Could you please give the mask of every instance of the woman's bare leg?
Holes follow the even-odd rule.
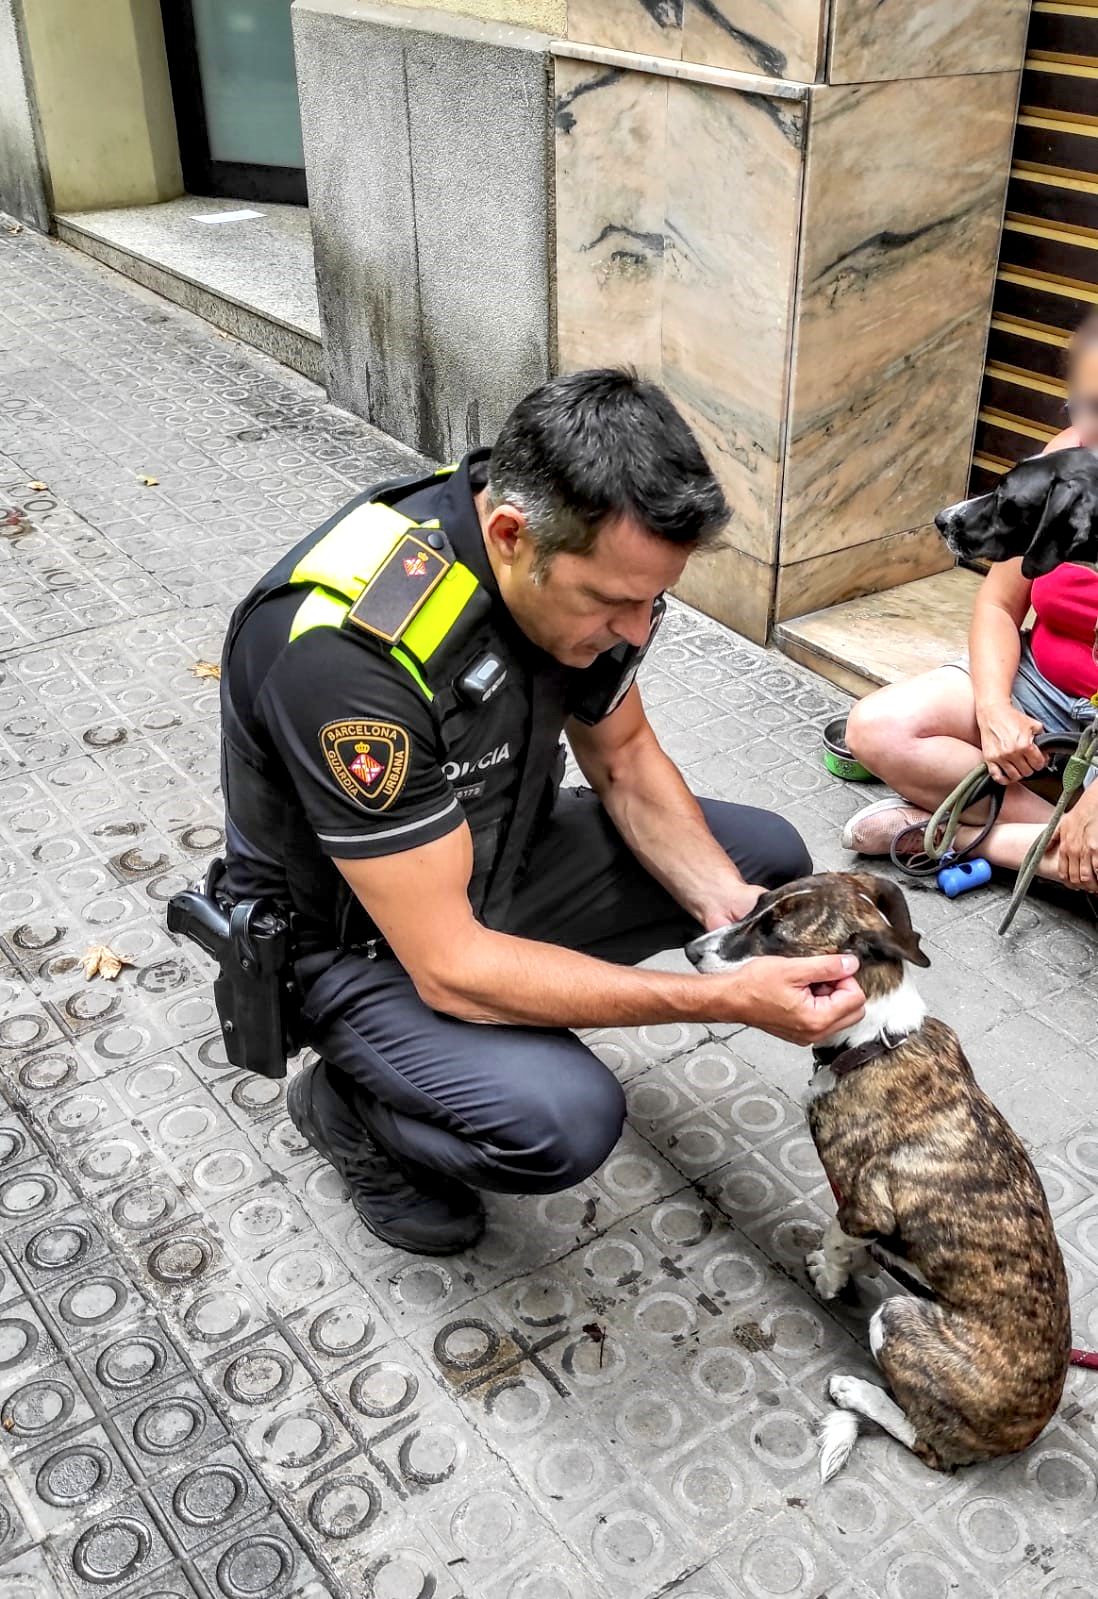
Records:
[[[859,760],[904,798],[926,811],[933,811],[959,781],[982,760],[972,684],[967,673],[955,667],[944,667],[881,689],[856,704],[847,721],[847,744]],[[1051,805],[1020,783],[1008,787],[998,823],[981,847],[981,854],[998,866],[1016,869],[1051,814]],[[1057,879],[1055,849],[1045,856],[1040,875]],[[956,841],[962,850],[975,836],[976,828],[961,828]]]
[[[944,667],[881,689],[855,705],[847,722],[847,743],[856,756],[900,795],[930,812],[982,758],[972,685],[967,673],[955,667]],[[1011,785],[1003,802],[1002,822],[1047,822],[1050,806],[1022,785]]]

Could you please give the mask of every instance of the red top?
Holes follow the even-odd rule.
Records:
[[[1098,693],[1098,667],[1094,655],[1098,617],[1098,573],[1068,562],[1033,583],[1031,601],[1036,617],[1031,638],[1032,653],[1038,669],[1055,686],[1064,692],[1086,698]],[[1067,429],[1053,440],[1043,453],[1079,445],[1081,441],[1075,429]]]
[[[1031,638],[1032,653],[1038,669],[1053,685],[1067,693],[1086,698],[1098,693],[1098,667],[1093,654],[1098,623],[1098,573],[1069,563],[1034,581],[1030,599],[1036,615]]]

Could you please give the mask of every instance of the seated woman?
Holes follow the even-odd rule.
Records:
[[[842,833],[845,847],[865,855],[886,854],[898,838],[901,850],[922,848],[918,832],[899,838],[906,828],[923,822],[968,771],[984,759],[994,777],[1008,786],[1000,819],[979,852],[996,865],[1016,869],[1050,815],[1050,805],[1022,783],[1046,764],[1033,739],[1040,731],[1078,733],[1095,717],[1098,671],[1094,653],[1098,606],[1098,572],[1068,563],[1032,582],[1022,577],[1019,559],[991,567],[978,594],[971,624],[968,659],[880,689],[854,707],[847,724],[847,743],[857,758],[901,795],[867,806],[855,815]],[[1078,889],[1098,891],[1098,785],[1092,785],[1065,816],[1040,868],[1041,875]],[[1069,427],[1049,442],[1045,452],[1079,445],[1098,448],[1098,311],[1075,332],[1068,351]],[[1037,619],[1030,633],[1022,628],[1031,605]],[[974,835],[974,829],[962,829],[957,838],[961,849]]]

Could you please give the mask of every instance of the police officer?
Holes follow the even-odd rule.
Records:
[[[556,378],[527,397],[507,420],[493,449],[474,450],[457,468],[363,493],[285,556],[235,612],[221,674],[229,894],[264,897],[292,913],[306,1036],[322,1059],[290,1081],[287,1108],[297,1128],[343,1177],[365,1226],[388,1243],[428,1255],[467,1249],[484,1227],[479,1190],[544,1193],[574,1185],[600,1166],[620,1136],[625,1102],[617,1079],[569,1029],[691,1021],[744,1022],[807,1044],[858,1018],[863,1002],[849,957],[761,960],[721,977],[633,969],[631,963],[748,914],[763,891],[812,869],[800,836],[778,816],[725,801],[696,800],[650,728],[632,675],[671,587],[693,553],[715,544],[729,510],[694,436],[663,391],[622,371],[593,371]],[[561,790],[564,732],[588,786]]]

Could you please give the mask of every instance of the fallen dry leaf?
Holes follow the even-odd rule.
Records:
[[[146,474],[138,474],[139,481],[145,486],[150,487],[158,485],[159,480],[154,476]]]
[[[191,668],[192,674],[198,678],[221,680],[221,669],[219,664],[201,660],[194,663]]]
[[[43,482],[37,481],[33,481],[28,484],[29,490],[37,492],[47,491],[48,485]]]
[[[109,981],[116,980],[124,967],[134,965],[131,961],[119,954],[107,945],[93,945],[88,948],[81,959],[81,964],[87,981],[98,975]]]
[[[24,230],[23,224],[16,222],[13,226],[6,227],[4,231],[8,234],[13,236],[21,234]]]

